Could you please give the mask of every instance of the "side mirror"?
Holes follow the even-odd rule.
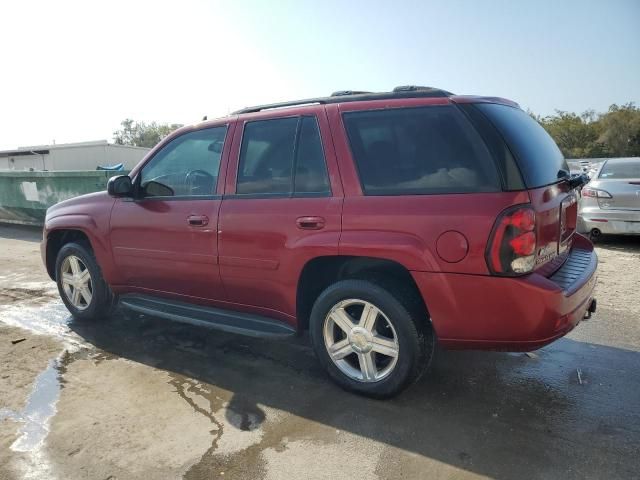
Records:
[[[133,191],[132,181],[130,177],[126,175],[122,175],[109,178],[107,185],[107,191],[109,195],[116,197],[120,197],[131,196]]]

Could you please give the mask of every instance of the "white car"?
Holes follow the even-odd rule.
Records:
[[[602,234],[633,234],[640,235],[640,158],[620,158],[606,160],[601,164],[589,183],[582,189],[579,207],[578,230],[584,233],[589,233],[592,238],[596,238]]]

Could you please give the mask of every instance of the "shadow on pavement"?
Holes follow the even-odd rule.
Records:
[[[640,253],[640,235],[602,235],[595,243],[596,246],[603,249],[615,251],[621,251],[629,253]]]
[[[563,339],[531,355],[487,352],[438,352],[431,369],[418,383],[394,400],[376,401],[346,393],[332,384],[318,365],[305,337],[285,342],[265,341],[172,323],[150,317],[120,313],[104,323],[69,323],[71,329],[104,351],[200,381],[234,393],[229,406],[238,428],[253,428],[265,418],[261,405],[272,407],[294,415],[492,478],[633,478],[640,470],[638,447],[640,443],[640,356],[638,352]]]
[[[40,242],[42,239],[42,227],[19,225],[0,223],[0,238],[3,238],[13,240],[20,240],[32,242]]]

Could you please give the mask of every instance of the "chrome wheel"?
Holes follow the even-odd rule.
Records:
[[[62,263],[60,273],[63,290],[67,299],[73,306],[79,310],[85,310],[90,305],[93,295],[93,286],[91,276],[87,267],[78,256],[68,255]]]
[[[388,318],[381,310],[371,303],[360,299],[346,299],[334,305],[324,320],[323,335],[325,346],[332,361],[344,374],[353,379],[363,382],[377,382],[388,376],[396,366],[399,352],[399,346],[397,334],[392,324]]]

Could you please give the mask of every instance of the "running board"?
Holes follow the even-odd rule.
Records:
[[[296,334],[296,330],[284,322],[253,314],[197,305],[144,295],[131,294],[120,296],[120,304],[126,308],[137,312],[178,322],[216,329],[227,332],[256,337],[282,338],[291,336]]]

